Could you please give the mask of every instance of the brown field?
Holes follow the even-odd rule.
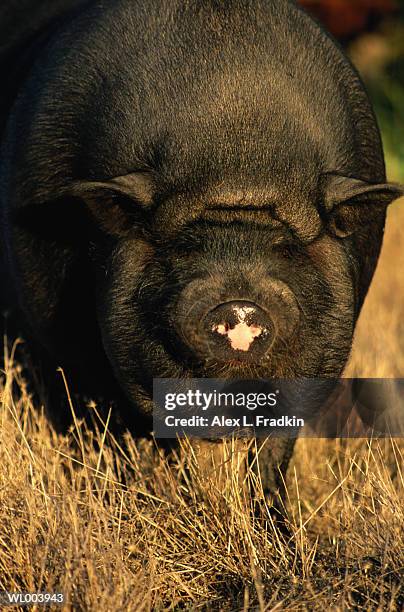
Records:
[[[288,476],[290,539],[284,539],[270,521],[258,522],[250,511],[251,501],[236,466],[241,454],[235,454],[218,466],[228,476],[224,487],[219,487],[216,472],[204,477],[192,450],[187,444],[169,463],[151,441],[115,440],[93,408],[99,432],[90,432],[78,421],[67,435],[56,434],[28,394],[18,365],[8,353],[3,378],[0,429],[0,589],[15,591],[61,591],[67,596],[63,610],[166,610],[170,609],[209,610],[383,610],[398,611],[404,608],[404,521],[403,440],[299,440]],[[347,374],[378,377],[404,377],[404,200],[394,205],[389,212],[385,242],[377,273],[362,313]],[[256,496],[260,497],[259,482],[255,482]],[[255,480],[250,472],[245,478]]]

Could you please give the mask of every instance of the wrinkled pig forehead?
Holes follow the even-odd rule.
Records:
[[[322,223],[318,208],[318,199],[316,195],[311,196],[308,190],[300,191],[293,184],[281,185],[274,182],[269,187],[252,183],[241,185],[228,179],[220,182],[201,185],[200,191],[191,191],[185,187],[183,191],[174,194],[162,199],[155,213],[155,222],[169,235],[174,235],[191,222],[201,220],[212,221],[221,225],[235,221],[250,222],[255,226],[278,232],[278,236],[294,235],[300,242],[307,244],[313,241],[322,231]]]

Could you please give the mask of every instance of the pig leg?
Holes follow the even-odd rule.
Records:
[[[236,439],[222,440],[211,440],[201,439],[192,441],[192,448],[195,455],[200,474],[203,479],[212,481],[215,487],[224,492],[235,485],[240,487],[245,479],[247,463],[248,447],[249,445],[247,440]]]
[[[284,521],[286,505],[286,474],[290,460],[292,456],[296,440],[289,438],[268,438],[264,439],[257,439],[256,444],[251,447],[249,460],[251,467],[258,476],[262,485],[262,489],[263,495],[269,507],[272,516],[280,526],[284,525]],[[262,515],[263,509],[261,504],[257,503],[256,507],[257,515]]]
[[[253,445],[249,439],[237,439],[224,441],[192,440],[192,448],[195,455],[200,475],[205,480],[210,480],[214,485],[224,492],[235,484],[241,486],[247,482],[245,478],[248,467],[258,476],[263,495],[269,507],[272,516],[281,528],[284,524],[284,520],[286,500],[286,489],[285,482],[288,465],[292,455],[296,439],[282,438],[267,438],[263,440],[259,438]],[[254,505],[257,516],[265,517],[263,506],[258,500],[262,495],[251,487],[250,491],[251,497],[258,499]]]

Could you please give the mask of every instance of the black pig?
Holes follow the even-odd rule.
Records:
[[[398,187],[387,184],[379,130],[361,81],[342,51],[320,27],[290,0],[119,0],[107,2],[68,0],[53,2],[4,0],[0,27],[1,39],[2,103],[1,198],[3,261],[9,304],[19,308],[27,329],[66,370],[94,377],[101,390],[107,379],[122,392],[135,415],[150,415],[153,377],[339,377],[349,354],[355,324],[374,271],[382,240],[387,205],[401,193]],[[277,441],[268,461],[268,487],[277,487],[276,467],[286,468],[294,442]]]

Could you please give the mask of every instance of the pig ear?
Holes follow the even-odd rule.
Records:
[[[49,203],[44,203],[26,206],[17,212],[16,219],[21,225],[26,225],[39,236],[49,230],[54,238],[66,235],[73,236],[83,227],[77,224],[75,211],[81,208],[82,212],[86,211],[88,219],[95,221],[98,226],[107,233],[117,236],[123,235],[138,221],[145,223],[145,211],[151,207],[153,199],[152,187],[148,176],[140,172],[111,179],[107,181],[77,181],[48,197]],[[70,227],[72,223],[76,225],[76,233]],[[45,224],[42,217],[46,219]]]
[[[154,182],[150,173],[140,172],[141,171],[122,176],[113,178],[106,181],[78,181],[69,186],[67,189],[70,194],[80,197],[90,196],[94,194],[107,193],[127,197],[135,201],[143,208],[147,208],[151,206],[153,202],[154,190]]]
[[[87,363],[99,339],[98,327],[95,318],[95,291],[93,267],[90,251],[93,247],[93,226],[95,216],[98,225],[111,234],[123,230],[123,216],[114,214],[114,206],[121,206],[122,202],[135,209],[139,200],[146,203],[148,192],[141,192],[139,182],[124,176],[123,180],[100,182],[78,182],[31,202],[12,206],[8,216],[7,249],[20,306],[31,329],[52,352],[70,361]]]
[[[79,182],[69,187],[69,193],[84,201],[91,216],[105,232],[118,236],[124,234],[137,222],[146,223],[145,211],[152,206],[154,191],[150,175],[138,172],[106,181],[91,181]]]
[[[338,237],[347,237],[362,227],[371,224],[390,203],[404,195],[404,185],[389,183],[373,184],[353,178],[330,174],[325,176],[324,185],[323,210],[326,216],[329,230]]]

